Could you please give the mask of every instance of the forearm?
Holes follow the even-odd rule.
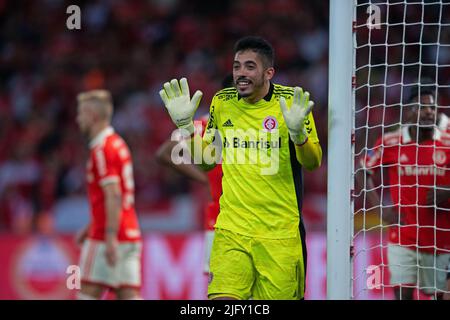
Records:
[[[296,155],[297,159],[302,166],[306,169],[310,171],[320,167],[322,159],[322,151],[321,147],[319,143],[312,142],[308,139],[305,144],[300,146],[296,145],[295,150],[296,148]]]
[[[381,201],[379,194],[375,187],[372,177],[371,173],[369,171],[358,168],[355,173],[355,178],[358,186],[358,190],[362,190],[365,194],[365,203],[364,207],[368,210],[373,208],[375,210],[379,213]]]
[[[371,208],[376,207],[375,209],[379,214],[381,203],[381,199],[379,195],[377,190],[375,190],[375,186],[372,179],[369,176],[366,180],[365,184],[366,194],[366,208]],[[361,185],[364,185],[362,180]]]
[[[174,161],[172,151],[180,144],[175,141],[167,141],[158,149],[157,153],[156,158],[160,163],[169,167],[173,169],[183,175],[195,181],[199,182],[203,184],[208,184],[208,178],[205,173],[196,166],[191,163],[186,163],[182,162]],[[177,158],[181,155],[177,154]]]
[[[390,208],[383,208],[383,206],[379,192],[376,188],[371,176],[368,173],[365,182],[363,176],[365,172],[359,172],[356,176],[359,184],[364,187],[366,200],[364,208],[369,211],[373,211],[375,213],[388,225],[400,223],[400,219],[399,214]]]
[[[176,171],[185,176],[189,178],[202,184],[208,184],[208,178],[203,171],[200,170],[195,166],[187,164],[181,164],[179,165],[174,165],[172,166]]]
[[[117,234],[119,229],[121,209],[122,206],[120,193],[115,193],[105,196],[106,223],[105,230],[105,239],[117,237]]]

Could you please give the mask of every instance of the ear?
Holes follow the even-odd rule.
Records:
[[[275,73],[275,69],[273,67],[269,67],[269,68],[265,70],[265,79],[267,80],[271,80],[273,77]]]

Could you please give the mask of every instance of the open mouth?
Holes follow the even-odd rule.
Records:
[[[241,79],[243,80],[238,80],[236,83],[238,89],[244,91],[242,90],[246,90],[251,85],[251,81],[250,81],[246,79]]]

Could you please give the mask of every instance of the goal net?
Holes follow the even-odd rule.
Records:
[[[450,102],[450,0],[371,1],[361,0],[354,2],[352,104],[352,193],[350,205],[353,213],[350,240],[351,252],[350,299],[394,299],[396,290],[401,298],[426,299],[438,298],[447,288],[446,271],[450,262],[450,211],[449,200],[437,203],[439,192],[447,190],[450,184],[445,185],[445,180],[450,174],[447,169],[450,165],[445,148],[440,148],[436,141],[444,139],[450,123],[448,119]],[[434,113],[426,108],[434,103],[425,97],[433,90],[436,107]],[[430,136],[425,132],[432,132],[431,144],[425,137]],[[414,108],[419,110],[414,118]],[[427,200],[431,191],[431,200]]]

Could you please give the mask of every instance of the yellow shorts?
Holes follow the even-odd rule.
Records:
[[[302,241],[299,233],[296,238],[280,239],[267,239],[248,237],[223,229],[217,229],[215,235],[211,254],[208,296],[211,299],[219,297],[233,297],[238,299],[273,300],[295,300],[304,298],[305,278],[305,260],[303,256]]]

